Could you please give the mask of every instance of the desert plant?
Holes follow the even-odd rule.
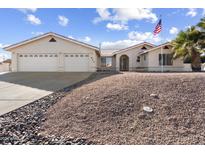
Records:
[[[202,48],[202,43],[201,41],[205,39],[205,37],[203,36],[201,31],[199,30],[194,26],[192,26],[185,31],[181,31],[177,36],[171,43],[173,46],[172,51],[173,49],[174,54],[173,57],[176,58],[181,57],[185,57],[190,56],[191,58],[191,62],[192,70],[195,71],[201,71],[201,60],[200,56],[203,51]]]
[[[205,51],[204,48],[205,50],[205,38],[204,40],[205,36],[205,17],[203,18],[202,18],[198,24],[197,25],[197,26],[200,30],[201,31],[201,35],[202,37],[201,38],[203,39],[199,40],[199,42],[198,42],[201,49],[204,50],[204,53]]]
[[[204,19],[203,17],[197,25],[199,27],[205,30],[205,16]]]

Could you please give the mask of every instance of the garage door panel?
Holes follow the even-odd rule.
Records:
[[[89,54],[66,54],[64,55],[65,59],[64,57],[65,67],[65,71],[68,72],[88,72],[89,70]]]
[[[18,71],[26,72],[30,71],[31,72],[52,72],[57,71],[58,67],[57,68],[58,60],[58,55],[56,54],[20,54],[18,57]]]

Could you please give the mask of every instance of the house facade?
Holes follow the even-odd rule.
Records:
[[[48,33],[25,41],[3,48],[12,53],[12,71],[15,72],[95,72],[100,65],[100,53],[98,48],[78,41],[73,39],[68,38],[55,33]]]
[[[150,43],[145,42],[123,49],[111,52],[111,51],[101,52],[97,47],[72,39],[63,36],[55,33],[50,32],[34,38],[9,46],[3,49],[11,52],[12,58],[11,68],[13,72],[93,72],[104,69],[106,70],[108,69],[114,71],[191,71],[190,65],[183,63],[183,59],[180,58],[176,59],[172,58],[171,44],[167,43],[157,46]]]
[[[118,71],[192,71],[190,65],[191,64],[184,64],[183,62],[183,58],[179,58],[175,59],[172,58],[172,47],[170,43],[166,43],[158,46],[145,42],[124,49],[113,52],[112,57],[114,63],[112,65],[113,68]]]
[[[6,72],[10,71],[11,65],[11,60],[9,59],[5,60],[0,62],[0,74],[2,72]]]

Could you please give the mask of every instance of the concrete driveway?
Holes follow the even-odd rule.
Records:
[[[50,73],[33,73],[15,72],[17,73],[12,73],[0,74],[0,115],[1,115],[18,108],[43,97],[52,93],[55,91],[63,88],[78,82],[87,78],[92,74],[90,73],[66,73],[62,72]]]

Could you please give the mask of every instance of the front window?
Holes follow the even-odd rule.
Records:
[[[101,66],[104,67],[111,67],[112,65],[112,57],[101,57]]]
[[[140,56],[137,57],[137,62],[140,62]]]
[[[170,54],[159,54],[159,65],[172,65],[172,55]]]

